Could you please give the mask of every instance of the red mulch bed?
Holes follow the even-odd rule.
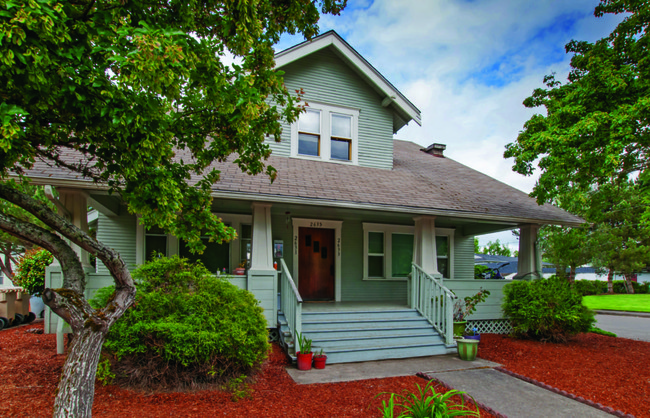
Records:
[[[650,343],[589,333],[579,335],[566,344],[543,343],[526,340],[516,340],[506,336],[483,333],[478,355],[482,358],[503,364],[504,368],[511,371],[592,401],[638,417],[650,417]]]
[[[368,380],[334,384],[296,385],[285,371],[288,361],[276,344],[272,353],[260,373],[256,376],[251,399],[244,399],[234,402],[230,393],[215,390],[184,393],[145,394],[97,383],[93,412],[94,417],[169,417],[238,416],[275,417],[298,416],[332,417],[380,416],[377,408],[386,397],[374,398],[380,392],[399,392],[405,389],[414,390],[416,383],[424,386],[427,382],[417,376]],[[51,417],[56,386],[65,357],[56,355],[55,335],[25,333],[28,328],[42,328],[42,323],[30,326],[0,331],[0,416],[25,417]],[[485,411],[481,411],[481,417],[493,417]],[[441,386],[438,391],[445,391]]]

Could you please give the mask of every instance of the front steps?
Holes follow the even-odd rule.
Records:
[[[326,310],[302,312],[302,332],[308,338],[312,339],[312,349],[316,354],[322,348],[327,357],[328,364],[415,357],[447,354],[452,347],[447,347],[443,339],[433,328],[430,323],[415,310],[406,308],[395,308],[385,309],[376,308],[365,310],[331,311]],[[290,336],[284,317],[280,314],[281,337],[288,348],[289,353],[293,358],[296,350]]]

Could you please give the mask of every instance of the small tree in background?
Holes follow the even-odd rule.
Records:
[[[490,255],[496,255],[508,257],[512,257],[513,253],[507,245],[501,243],[498,238],[495,242],[489,241],[483,248],[480,253]]]

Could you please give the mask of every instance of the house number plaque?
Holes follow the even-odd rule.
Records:
[[[311,221],[310,223],[310,227],[322,227],[324,223],[316,221]]]

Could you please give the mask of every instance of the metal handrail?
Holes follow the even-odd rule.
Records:
[[[444,337],[446,344],[450,345],[453,341],[453,307],[456,297],[451,290],[445,287],[442,282],[442,276],[435,277],[427,273],[417,264],[413,263],[410,281],[410,305],[424,316],[440,334]]]
[[[289,271],[284,259],[280,259],[281,271],[281,308],[286,318],[288,327],[294,341],[296,341],[297,336],[301,331],[302,307],[303,301]]]

